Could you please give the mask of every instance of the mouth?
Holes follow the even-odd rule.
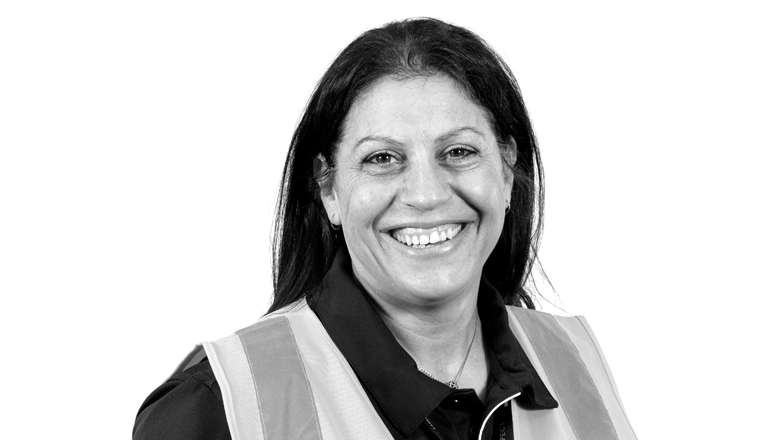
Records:
[[[450,223],[428,228],[413,228],[409,227],[396,229],[387,232],[400,243],[409,247],[418,248],[428,248],[440,245],[446,241],[451,240],[461,232],[467,225],[463,223]]]

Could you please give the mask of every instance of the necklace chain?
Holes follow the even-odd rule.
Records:
[[[476,337],[477,329],[479,325],[479,317],[477,314],[477,319],[471,341],[467,350],[467,352],[458,372],[454,379],[445,384],[449,386],[454,389],[458,389],[458,381],[464,369],[468,359]],[[424,369],[418,364],[417,367],[418,371],[435,380],[441,382],[440,380]]]

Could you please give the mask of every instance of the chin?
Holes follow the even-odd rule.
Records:
[[[480,275],[464,276],[467,272],[454,270],[442,270],[434,275],[430,273],[426,273],[410,277],[408,272],[403,282],[396,284],[400,290],[408,292],[411,296],[432,302],[436,302],[460,296],[460,294],[470,291],[474,285],[478,285]]]

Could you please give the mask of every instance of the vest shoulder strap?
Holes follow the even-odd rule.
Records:
[[[537,411],[523,410],[515,405],[513,409],[513,419],[517,438],[597,440],[636,440],[635,435],[627,417],[605,358],[590,327],[583,316],[563,317],[516,307],[508,307],[510,327],[545,384],[559,403],[559,407],[542,415]]]
[[[346,360],[337,349],[320,322],[304,301],[295,306],[264,317],[254,324],[220,340],[203,344],[221,388],[231,435],[234,440],[249,439],[278,439],[289,438],[319,440],[364,438],[393,440],[391,435],[374,409],[362,386]]]

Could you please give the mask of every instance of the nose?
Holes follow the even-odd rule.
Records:
[[[449,174],[439,165],[435,159],[412,161],[405,171],[402,188],[399,195],[399,202],[422,211],[429,211],[435,209],[443,204],[451,198],[453,193]]]

